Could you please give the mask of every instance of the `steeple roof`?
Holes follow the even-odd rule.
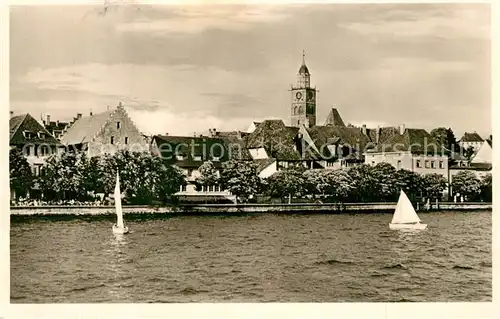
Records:
[[[303,59],[301,67],[300,66],[299,73],[300,75],[304,74],[306,75],[310,75],[308,68],[305,63],[305,51],[303,51]]]
[[[332,108],[325,122],[325,126],[338,126],[345,127],[345,125],[337,109],[336,108]]]

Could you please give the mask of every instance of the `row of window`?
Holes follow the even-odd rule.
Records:
[[[202,186],[201,191],[202,192],[221,192],[223,189],[218,185],[214,185],[212,186]],[[181,192],[186,192],[187,190],[187,185],[182,185],[180,188]]]
[[[31,139],[37,137],[40,139],[43,139],[47,137],[47,134],[43,132],[36,132],[38,133],[27,131],[23,131],[23,136],[27,139]]]
[[[181,161],[185,160],[187,157],[183,155],[176,155],[176,160]],[[202,157],[200,156],[194,156],[193,154],[192,159],[195,161],[202,161]],[[212,157],[211,161],[220,161],[220,157]]]
[[[110,139],[110,144],[114,144],[115,140],[114,136],[111,136]],[[124,144],[128,144],[128,137],[125,137],[124,140]]]
[[[38,147],[36,147],[32,145],[28,145],[23,148],[23,152],[25,156],[48,156],[52,153],[49,147],[45,145],[42,145]]]
[[[433,169],[438,168],[443,169],[444,167],[444,163],[443,161],[429,160],[425,160],[424,162],[425,168],[429,168]],[[416,160],[416,167],[418,168],[422,168],[422,160]]]

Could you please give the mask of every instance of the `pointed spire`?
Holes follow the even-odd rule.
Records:
[[[303,65],[305,65],[305,51],[303,48]]]

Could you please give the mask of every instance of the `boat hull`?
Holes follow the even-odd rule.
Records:
[[[394,224],[390,223],[388,227],[392,230],[403,229],[423,230],[427,228],[427,224],[416,223],[414,224]]]
[[[123,227],[124,228],[120,227],[118,227],[115,223],[112,228],[114,234],[125,234],[129,232],[129,230],[127,226]]]

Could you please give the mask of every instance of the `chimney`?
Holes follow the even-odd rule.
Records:
[[[81,113],[77,113],[77,117],[76,118],[77,120],[82,118],[82,114]]]
[[[380,137],[380,133],[381,129],[379,125],[376,129],[376,141],[375,139],[376,144],[379,144]]]
[[[50,114],[47,114],[46,117],[46,125],[50,125],[50,119],[51,121]]]
[[[367,133],[367,129],[366,124],[364,124],[362,125],[362,129],[361,129],[363,134],[366,135]]]
[[[399,126],[399,131],[402,136],[405,132],[405,126],[406,125],[402,124]]]

